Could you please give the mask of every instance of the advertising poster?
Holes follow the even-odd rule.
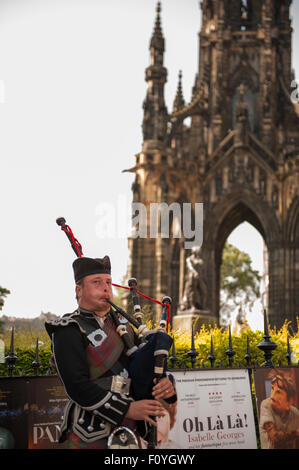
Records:
[[[28,384],[29,407],[28,422],[28,449],[48,449],[63,448],[63,444],[58,444],[59,432],[63,414],[67,399],[65,391],[58,377],[33,377]]]
[[[256,449],[257,445],[253,410],[248,371],[241,369],[226,369],[222,370],[172,371],[176,384],[178,399],[177,405],[170,405],[175,408],[170,410],[168,432],[166,432],[166,424],[164,428],[164,434],[158,433],[159,448],[194,449]]]
[[[65,444],[58,444],[59,431],[59,427],[61,423],[64,409],[67,399],[64,389],[58,377],[54,376],[34,377],[26,377],[0,378],[0,449],[48,449],[63,448]]]
[[[28,405],[26,389],[27,385],[27,381],[25,377],[12,378],[0,378],[0,449],[26,449],[28,445],[27,420],[28,414]]]
[[[299,368],[283,367],[281,368],[268,368],[258,369],[254,371],[254,381],[256,396],[259,425],[260,440],[262,449],[299,449]]]

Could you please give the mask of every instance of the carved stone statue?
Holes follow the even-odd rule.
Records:
[[[200,247],[196,246],[191,249],[191,254],[186,260],[186,265],[187,269],[185,279],[185,285],[183,297],[180,307],[181,310],[203,310],[206,304],[207,287],[205,282],[203,278],[203,271],[202,269],[203,261],[200,257]]]

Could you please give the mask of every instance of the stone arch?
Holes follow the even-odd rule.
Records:
[[[253,93],[257,93],[259,89],[259,78],[257,73],[254,68],[250,65],[246,56],[245,55],[241,61],[237,64],[235,68],[231,73],[229,79],[230,84],[228,88],[228,93],[232,96],[236,88],[242,83],[248,88],[252,90]]]
[[[210,244],[217,243],[218,233],[225,220],[230,213],[234,214],[234,223],[227,235],[242,222],[246,220],[254,226],[261,234],[265,239],[266,245],[275,245],[281,243],[281,231],[275,213],[269,205],[249,189],[238,187],[231,191],[218,202],[214,206],[209,212],[204,222],[204,243]],[[235,208],[235,213],[233,212]]]
[[[210,305],[207,306],[219,320],[220,276],[220,269],[222,257],[222,251],[226,240],[232,231],[240,224],[245,221],[249,222],[261,235],[264,239],[268,249],[269,255],[269,273],[270,287],[272,284],[272,298],[271,295],[271,287],[269,290],[269,315],[272,313],[273,322],[277,320],[281,313],[275,303],[275,297],[274,293],[279,279],[275,270],[279,264],[279,258],[277,261],[277,255],[281,242],[281,231],[275,214],[271,207],[265,202],[261,200],[253,193],[246,189],[236,188],[213,207],[205,217],[203,230],[204,234],[203,251],[203,258],[206,271],[205,272],[207,283],[209,287],[209,293]],[[273,279],[270,278],[272,273]]]

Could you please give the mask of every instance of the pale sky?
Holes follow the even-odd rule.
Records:
[[[6,315],[20,317],[36,317],[43,311],[61,315],[76,309],[73,275],[71,265],[75,257],[67,239],[55,223],[57,217],[64,216],[83,247],[84,255],[93,257],[109,255],[112,262],[114,282],[119,283],[126,271],[128,256],[127,239],[118,237],[100,240],[97,231],[99,208],[104,202],[116,206],[120,200],[132,202],[131,185],[135,176],[121,171],[134,166],[134,155],[141,150],[142,138],[141,128],[143,113],[142,104],[146,94],[145,69],[149,64],[149,44],[155,20],[156,0],[0,0],[0,157],[1,165],[0,285],[11,290],[2,312]],[[164,64],[168,70],[168,81],[165,87],[166,105],[171,112],[177,86],[178,71],[182,69],[184,98],[189,102],[198,66],[198,34],[202,23],[198,0],[162,0],[162,27],[166,45]],[[294,33],[293,44],[298,43],[299,19],[299,1],[292,8]],[[258,251],[252,243],[252,235],[239,234],[241,243],[246,238],[247,252],[252,256]],[[293,64],[299,80],[298,56]]]

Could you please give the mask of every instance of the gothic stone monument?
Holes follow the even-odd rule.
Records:
[[[143,105],[144,112],[142,149],[135,157],[135,165],[129,170],[136,175],[132,188],[134,201],[146,204],[164,202],[169,205],[173,202],[204,202],[203,241],[200,252],[201,294],[193,292],[190,286],[194,280],[188,278],[188,260],[192,252],[184,247],[184,239],[171,237],[141,238],[129,238],[130,259],[127,276],[136,278],[144,292],[159,299],[166,295],[172,296],[172,324],[178,327],[184,323],[186,327],[197,317],[219,321],[219,301],[220,269],[223,246],[228,236],[241,223],[248,220],[264,238],[268,250],[269,272],[268,313],[270,325],[280,327],[286,318],[296,327],[296,316],[299,312],[299,104],[291,101],[293,77],[291,63],[292,28],[290,18],[291,0],[201,0],[202,22],[199,38],[199,61],[190,104],[184,101],[180,74],[172,111],[167,111],[164,99],[164,87],[167,80],[167,70],[163,64],[164,40],[161,24],[161,7],[158,3],[154,29],[150,44],[150,65],[146,70],[147,93]],[[186,295],[189,288],[195,305],[187,305]],[[201,302],[196,304],[197,295],[201,295]],[[184,122],[188,117],[191,125]]]

